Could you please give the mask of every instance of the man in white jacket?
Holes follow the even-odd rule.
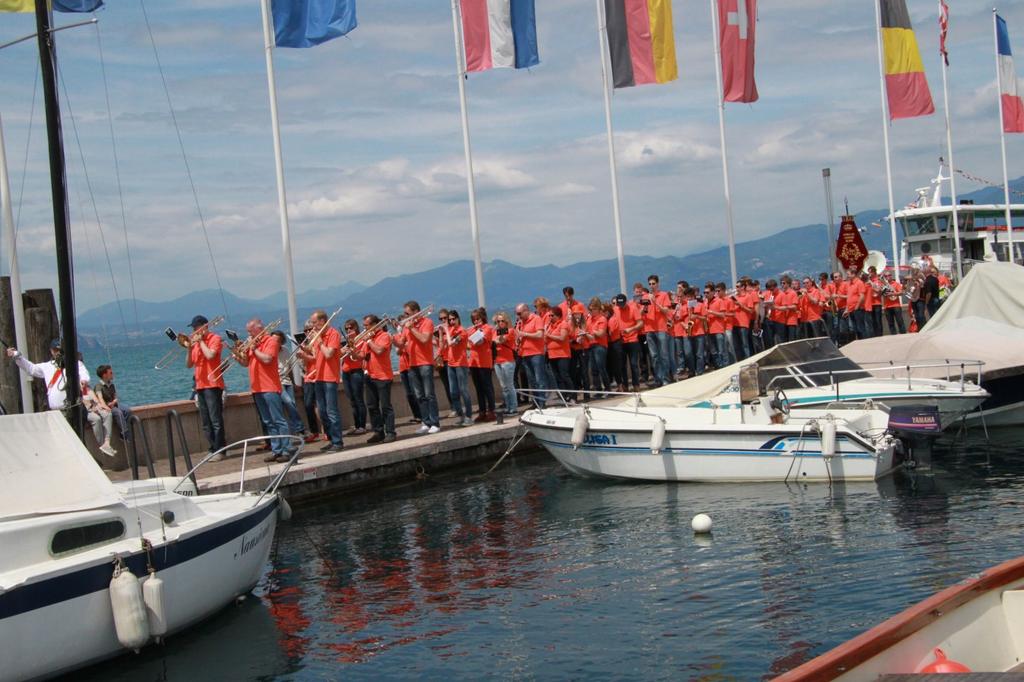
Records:
[[[37,364],[31,362],[20,352],[14,348],[7,348],[7,355],[12,358],[20,369],[33,377],[42,379],[46,386],[49,409],[63,409],[65,405],[65,391],[64,362],[59,339],[54,339],[50,346],[51,360]],[[79,380],[86,383],[91,380],[84,363],[78,361]]]

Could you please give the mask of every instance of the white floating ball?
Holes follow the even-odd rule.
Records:
[[[712,526],[712,519],[707,514],[701,513],[694,516],[691,522],[691,526],[694,532],[700,534],[706,534],[711,532]]]

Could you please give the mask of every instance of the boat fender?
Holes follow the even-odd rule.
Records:
[[[149,627],[147,611],[143,596],[143,591],[139,581],[134,574],[119,562],[109,585],[109,591],[115,628],[118,639],[123,647],[137,651],[149,640]]]
[[[665,419],[658,418],[655,422],[652,430],[650,447],[652,454],[659,455],[664,443],[666,428]]]
[[[575,419],[571,436],[571,443],[573,450],[577,450],[584,442],[589,425],[589,421],[586,412],[581,411],[579,415]]]
[[[164,603],[164,583],[153,570],[142,584],[144,602],[147,608],[149,631],[153,637],[159,638],[167,633],[167,621]]]
[[[823,457],[835,457],[837,441],[836,424],[834,420],[830,418],[825,420],[820,432],[821,444],[821,448]]]
[[[947,658],[943,650],[939,648],[935,648],[933,652],[935,660],[917,672],[923,674],[948,673],[968,673],[972,672],[967,666],[957,661]]]
[[[283,496],[279,495],[278,519],[283,522],[289,521],[292,517],[292,509],[287,501]]]

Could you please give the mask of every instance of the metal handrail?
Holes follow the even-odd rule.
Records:
[[[973,360],[948,360],[941,361],[910,363],[898,365],[894,362],[860,363],[858,369],[838,370],[829,370],[814,372],[802,372],[799,377],[829,376],[829,385],[839,385],[834,379],[836,375],[861,374],[873,366],[878,365],[875,369],[892,369],[892,379],[897,379],[896,370],[902,370],[906,372],[908,390],[912,390],[912,382],[914,378],[909,373],[913,370],[943,368],[947,370],[947,381],[953,381],[950,371],[952,367],[959,367],[960,373],[959,382],[961,392],[965,391],[967,367],[977,368],[976,384],[980,386],[982,370],[985,361]],[[772,378],[766,386],[766,390],[771,390],[778,381],[799,378],[795,375],[783,374]]]
[[[213,458],[221,454],[225,454],[231,449],[241,446],[242,450],[241,456],[242,462],[239,484],[239,495],[244,494],[246,466],[250,443],[261,442],[269,442],[278,439],[286,439],[292,442],[296,447],[295,451],[282,469],[267,485],[261,492],[254,506],[258,505],[261,500],[267,495],[275,492],[289,470],[298,459],[304,445],[304,440],[301,436],[291,435],[267,435],[251,437],[228,445],[208,454],[185,474],[171,491],[176,493],[187,478],[195,482],[195,472]]]
[[[130,433],[129,451],[131,458],[130,464],[132,471],[132,476],[133,480],[139,480],[138,451],[137,445],[138,441],[135,426],[137,423],[143,440],[147,468],[150,478],[155,478],[156,474],[151,455],[151,451],[147,435],[140,418],[136,415],[132,414],[128,420],[129,433]]]
[[[167,429],[167,446],[169,466],[171,476],[177,476],[176,457],[176,451],[174,439],[174,427],[177,427],[178,436],[182,446],[185,463],[188,468],[192,470],[193,466],[188,445],[180,415],[176,410],[172,409],[167,411],[165,417]],[[193,474],[192,481],[198,492],[198,484]]]

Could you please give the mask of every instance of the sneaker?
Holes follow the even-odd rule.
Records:
[[[325,453],[329,453],[338,452],[342,450],[344,446],[342,444],[336,445],[330,443],[320,448],[320,452]]]
[[[269,463],[278,461],[278,455],[276,455],[272,453],[268,455],[263,458],[263,461]]]
[[[320,438],[320,434],[309,434],[304,437],[303,442],[306,444],[317,442]]]
[[[427,426],[426,424],[422,424],[419,429],[418,429],[414,432],[417,434],[426,434],[431,431],[430,430],[432,427]]]
[[[362,435],[366,433],[366,429],[362,427],[353,427],[346,432],[346,435]]]
[[[427,432],[429,434],[435,434],[439,432],[441,430],[439,426],[430,426]]]
[[[461,422],[462,427],[463,426],[471,426],[474,424],[474,420],[468,417],[464,417]]]
[[[384,434],[380,432],[375,432],[366,442],[370,444],[383,442],[384,438]]]
[[[108,443],[106,443],[98,447],[100,451],[108,456],[113,457],[117,454],[113,447]]]
[[[384,437],[383,441],[384,443],[388,443],[395,442],[397,438],[396,434],[392,433],[393,434],[388,434]]]
[[[480,413],[477,417],[472,420],[473,423],[482,423],[486,421],[487,421],[487,417],[485,413]]]
[[[423,421],[420,419],[415,417],[411,417],[413,418],[410,418],[408,423],[413,424],[420,423]]]
[[[292,460],[292,454],[281,454],[274,457],[273,461],[280,463],[286,463]]]
[[[226,459],[226,454],[222,452],[217,454],[216,454],[212,457],[208,460],[212,462],[221,461],[225,459]]]
[[[510,410],[505,412],[506,417],[507,416],[518,416],[518,414],[517,410]]]
[[[449,413],[448,417],[451,418],[461,418],[461,416],[457,411],[453,411]]]

